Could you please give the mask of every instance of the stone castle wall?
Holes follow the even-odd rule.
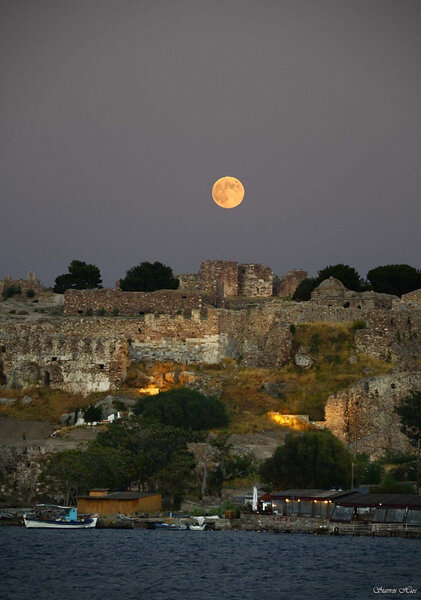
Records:
[[[400,300],[403,302],[417,306],[421,306],[421,289],[419,289],[402,295]]]
[[[326,426],[355,453],[368,453],[373,459],[384,455],[387,450],[392,448],[396,451],[407,452],[412,449],[407,439],[400,431],[398,415],[394,412],[394,407],[413,391],[421,389],[421,371],[409,373],[396,373],[363,380],[347,389],[328,399],[325,409]]]
[[[87,310],[92,310],[96,314],[100,311],[104,311],[110,315],[114,314],[131,316],[154,312],[174,314],[178,312],[189,312],[193,309],[199,309],[203,306],[210,303],[210,299],[201,293],[188,290],[183,291],[175,290],[161,290],[154,292],[124,292],[119,290],[102,289],[98,290],[66,290],[64,297],[64,315],[86,315]]]
[[[25,295],[30,290],[34,291],[36,295],[44,291],[44,288],[33,272],[29,272],[27,279],[13,279],[10,275],[6,277],[4,281],[0,282],[0,294],[7,291],[10,288],[14,287],[20,289],[20,294]],[[2,299],[0,296],[0,300]]]
[[[204,260],[201,264],[199,275],[200,287],[204,292],[211,296],[215,296],[219,298],[234,296],[238,296],[238,263],[234,261],[228,261]]]
[[[179,274],[175,276],[179,281],[179,289],[186,290],[195,290],[200,289],[200,285],[199,274],[192,273],[194,274]]]
[[[255,297],[269,297],[273,295],[273,286],[274,276],[270,268],[260,264],[252,263],[239,265],[236,261],[216,260],[206,260],[201,263],[199,274],[182,274],[177,276],[180,282],[180,289],[190,290],[193,289],[200,289],[208,295],[220,299],[240,296]]]
[[[285,298],[291,298],[297,288],[304,279],[308,277],[308,272],[300,269],[296,269],[289,272],[284,275],[281,279],[277,279],[276,283],[274,287],[274,295]]]
[[[257,264],[242,264],[239,266],[238,279],[238,295],[249,297],[269,297],[273,295],[273,281],[274,277],[271,269],[263,265]]]
[[[97,329],[97,335],[86,336],[75,324],[67,329],[59,326],[43,327],[41,323],[35,328],[27,322],[10,328],[3,328],[0,332],[0,378],[8,388],[16,389],[42,385],[74,392],[88,393],[106,391],[120,386],[125,377],[127,368],[130,362],[128,344],[124,337],[100,337],[101,331]]]
[[[235,303],[231,309],[212,307],[204,294],[177,290],[143,293],[105,290],[85,291],[67,291],[65,295],[65,318],[54,320],[42,319],[36,322],[16,320],[0,327],[0,384],[15,387],[46,384],[74,391],[101,391],[117,386],[123,380],[129,360],[148,360],[216,363],[226,356],[236,359],[248,366],[275,366],[285,364],[291,356],[290,324],[319,322],[340,323],[358,321],[363,328],[355,332],[356,350],[394,363],[399,370],[413,371],[418,369],[421,350],[421,309],[404,302],[389,302],[366,306],[330,301],[342,288],[325,286],[325,295],[319,294],[309,302],[292,302],[273,297],[260,297],[254,302],[241,302],[241,297],[228,299],[226,304]],[[110,316],[102,318],[87,317],[86,312],[90,308],[96,313],[103,308]],[[111,317],[114,309],[127,316]],[[261,274],[252,268],[253,278]],[[85,315],[77,316],[80,310]]]

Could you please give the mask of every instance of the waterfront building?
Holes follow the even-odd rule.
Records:
[[[128,516],[137,513],[153,513],[162,510],[162,494],[153,492],[136,492],[132,491],[118,492],[110,492],[106,489],[102,488],[91,489],[88,496],[80,496],[77,500],[77,505],[78,513],[83,514],[97,514],[103,516],[122,514]]]

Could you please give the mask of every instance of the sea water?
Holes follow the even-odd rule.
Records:
[[[421,541],[396,538],[383,538],[262,533],[257,532],[130,530],[49,530],[0,527],[0,600],[205,600],[209,599],[244,600],[264,599],[359,600],[379,598],[421,598]]]

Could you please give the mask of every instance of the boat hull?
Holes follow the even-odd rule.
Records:
[[[24,523],[27,528],[49,528],[72,529],[79,529],[94,528],[96,527],[97,519],[96,517],[91,518],[80,521],[74,521],[56,520],[52,519],[48,520],[44,520],[24,517]]]

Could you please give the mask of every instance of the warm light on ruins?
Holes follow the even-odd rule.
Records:
[[[272,421],[281,426],[286,427],[299,431],[303,431],[308,430],[309,426],[308,422],[298,416],[292,415],[286,415],[273,411],[269,411],[268,415]]]
[[[151,396],[156,395],[160,393],[160,388],[155,386],[154,386],[151,385],[146,387],[140,388],[137,391],[141,394],[149,395]]]

